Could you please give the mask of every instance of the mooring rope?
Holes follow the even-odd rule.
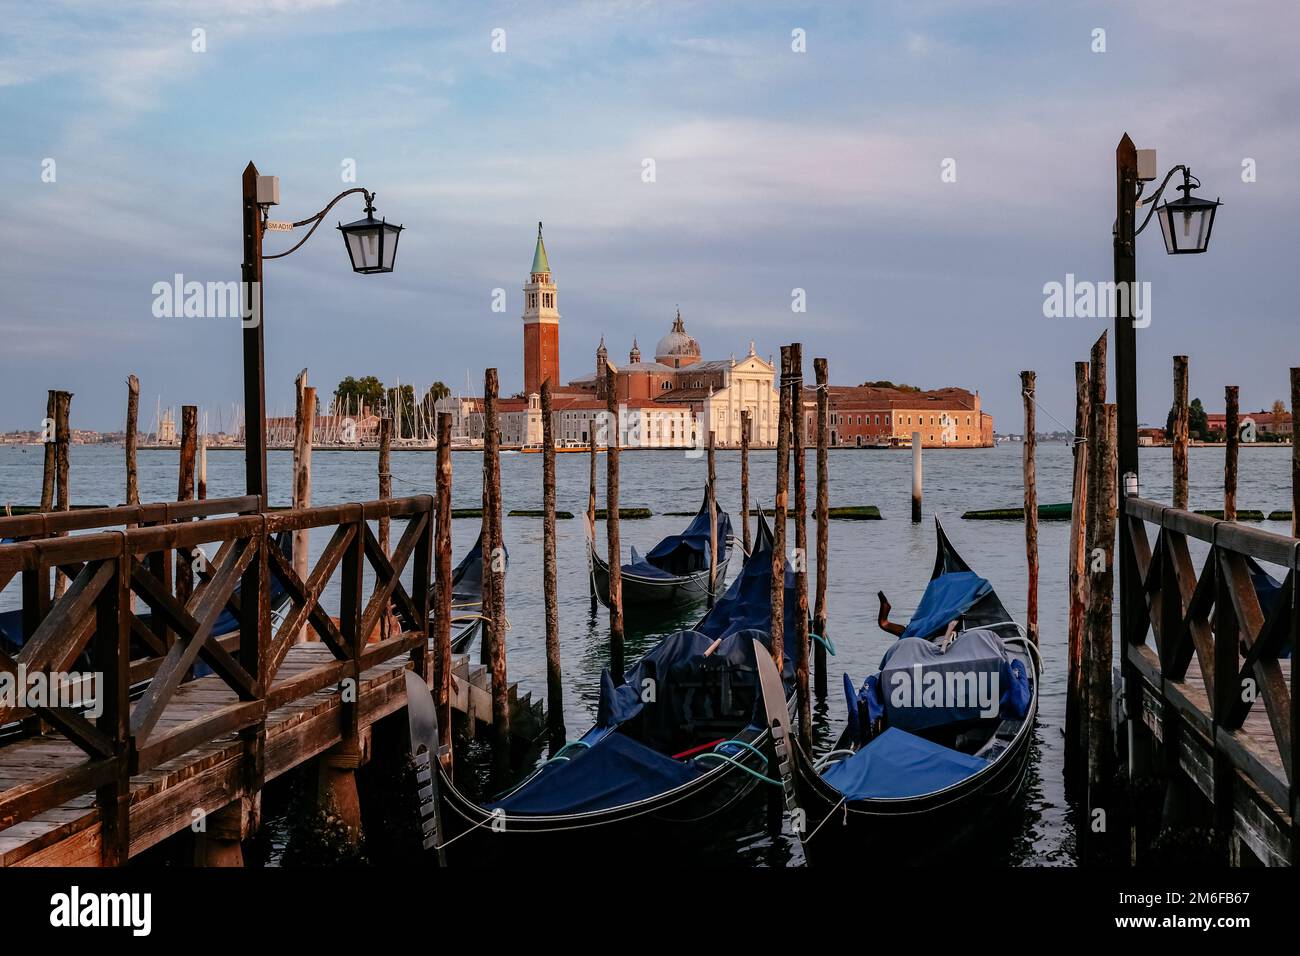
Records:
[[[1022,388],[1022,396],[1029,398],[1036,408],[1071,435],[1071,443],[1076,445],[1087,442],[1085,438],[1076,434],[1072,425],[1067,425],[1051,413],[1048,409],[1038,402],[1034,391]]]

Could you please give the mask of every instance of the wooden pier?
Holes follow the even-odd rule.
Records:
[[[1295,599],[1296,572],[1300,565],[1300,541],[1135,497],[1121,498],[1134,576],[1124,583],[1145,600],[1131,600],[1131,618],[1121,621],[1122,659],[1134,685],[1125,687],[1131,729],[1130,765],[1135,775],[1160,770],[1171,788],[1189,782],[1210,806],[1214,828],[1227,838],[1231,863],[1294,864],[1300,847],[1295,823],[1300,797],[1294,778],[1300,723],[1292,661],[1278,655],[1300,635],[1300,612]],[[1262,607],[1251,578],[1250,558],[1283,568],[1285,577],[1268,614]],[[1194,541],[1208,551],[1198,573],[1188,542]]]
[[[404,585],[404,570],[417,582],[429,582],[435,522],[433,496],[262,513],[256,495],[236,498],[41,514],[0,519],[0,536],[17,540],[0,546],[0,587],[21,576],[25,641],[17,655],[0,654],[0,669],[12,677],[94,672],[102,715],[92,722],[75,709],[43,706],[24,711],[0,700],[0,725],[21,722],[23,736],[0,747],[0,865],[117,865],[202,820],[209,842],[237,844],[259,825],[262,785],[315,758],[327,761],[338,785],[356,787],[349,774],[368,759],[371,726],[405,706],[404,670],[411,666],[431,683],[434,653],[429,588]],[[474,721],[491,722],[491,688],[485,670],[462,658],[452,661],[452,705]],[[276,544],[278,535],[325,528],[332,536],[304,579]],[[541,704],[508,689],[516,732],[541,732]],[[388,557],[369,523],[386,517],[401,534]],[[194,590],[183,603],[174,593],[176,562],[197,574]],[[330,581],[340,582],[340,612],[332,617],[320,603]],[[272,623],[272,580],[288,595],[282,617]],[[52,597],[49,579],[57,568],[71,581],[62,597]],[[233,612],[239,628],[214,636],[214,625]],[[213,673],[192,680],[192,667],[201,659]],[[384,639],[376,639],[388,614],[398,622]],[[294,642],[304,627],[314,640]]]

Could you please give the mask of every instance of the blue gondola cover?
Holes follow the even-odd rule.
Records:
[[[960,616],[993,590],[990,582],[971,571],[959,571],[942,574],[930,581],[912,618],[901,637],[915,637],[928,638],[943,634],[948,624]]]
[[[610,733],[588,750],[579,750],[570,760],[552,762],[543,767],[526,785],[487,809],[503,809],[508,814],[531,815],[552,815],[598,811],[633,803],[682,786],[710,768],[687,761],[680,761],[664,755],[619,733]]]
[[[904,798],[921,796],[944,789],[955,784],[988,766],[987,761],[943,746],[892,726],[851,757],[835,764],[821,775],[823,780],[850,800]]]

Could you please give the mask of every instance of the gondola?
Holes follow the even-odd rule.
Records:
[[[801,835],[808,862],[862,862],[864,852],[886,853],[879,858],[908,863],[935,859],[991,824],[995,814],[1012,806],[1025,780],[1038,704],[1041,660],[1021,625],[1014,622],[989,582],[970,570],[936,521],[938,552],[929,584],[910,623],[860,690],[845,674],[849,722],[834,749],[819,761],[792,740],[790,765],[797,803],[804,815]]]
[[[616,686],[607,668],[602,676],[596,724],[508,792],[489,803],[478,803],[464,794],[438,765],[435,778],[427,756],[438,748],[426,687],[411,673],[407,677],[413,752],[422,784],[437,783],[426,807],[426,836],[433,831],[436,812],[439,830],[425,842],[460,861],[481,865],[518,851],[533,851],[552,839],[568,854],[609,849],[614,839],[626,850],[642,853],[702,838],[701,827],[741,801],[766,777],[768,732],[761,703],[754,647],[769,646],[772,534],[761,516],[755,547],[737,579],[694,628],[669,635],[626,672],[624,683]],[[794,576],[785,564],[785,633],[794,634]],[[787,653],[782,676],[787,699],[793,693],[793,662]]]
[[[710,527],[707,493],[698,513],[681,533],[665,537],[643,558],[633,546],[630,563],[621,565],[621,591],[624,607],[628,609],[681,607],[701,603],[709,595]],[[596,551],[593,526],[588,525],[589,571],[594,592],[602,604],[608,607],[609,565]],[[715,581],[725,583],[732,534],[729,515],[715,504],[718,553]]]
[[[452,572],[452,608],[451,612],[452,634],[452,651],[457,654],[465,653],[482,630],[483,617],[482,606],[482,534]],[[430,604],[436,600],[436,587],[430,586]],[[502,548],[507,568],[509,561],[508,551],[503,543]]]

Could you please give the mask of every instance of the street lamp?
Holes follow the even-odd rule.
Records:
[[[374,219],[374,193],[360,187],[345,190],[337,195],[319,212],[303,220],[290,223],[269,222],[269,207],[279,203],[278,178],[260,175],[251,161],[244,171],[242,182],[244,258],[242,269],[246,319],[243,324],[246,482],[247,494],[259,496],[261,511],[267,507],[267,460],[265,414],[265,368],[262,277],[264,260],[283,258],[298,250],[314,233],[331,209],[346,196],[361,193],[366,201],[364,218],[345,225],[339,224],[354,271],[361,274],[393,272],[398,240],[403,227]],[[284,252],[263,256],[262,238],[267,231],[289,231],[311,225],[302,239]]]
[[[1202,183],[1191,174],[1189,167],[1177,166],[1166,176],[1165,185],[1173,174],[1181,169],[1184,179],[1183,185],[1176,188],[1184,193],[1181,199],[1159,206],[1157,210],[1167,252],[1172,255],[1204,253],[1208,247],[1215,214],[1220,202],[1206,200],[1192,195],[1192,181],[1198,189]],[[1164,184],[1156,195],[1157,200],[1164,188]]]

